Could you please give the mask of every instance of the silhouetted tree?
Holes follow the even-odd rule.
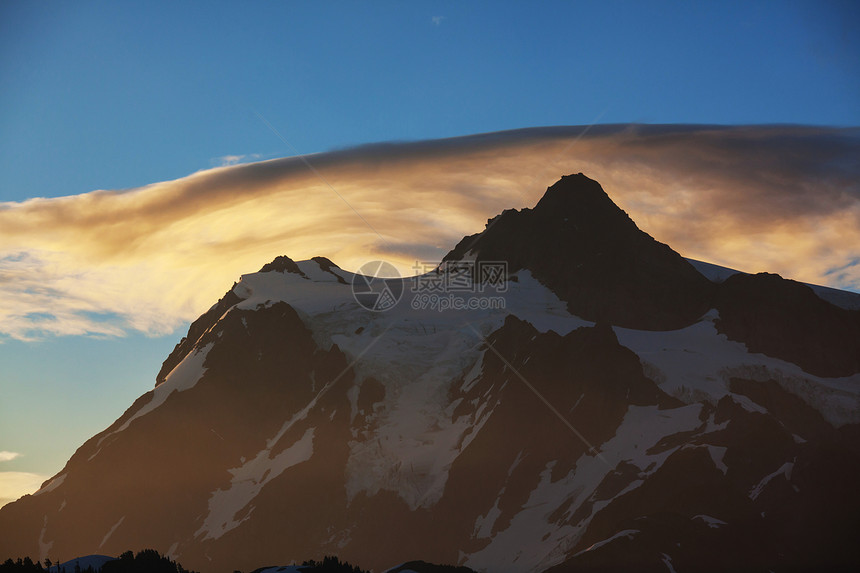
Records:
[[[178,563],[170,560],[168,557],[160,555],[156,550],[150,549],[144,549],[135,555],[130,551],[123,553],[119,559],[105,563],[101,569],[101,573],[196,573],[187,570]]]
[[[303,562],[302,567],[306,567],[303,573],[369,573],[356,566],[351,565],[347,562],[340,562],[336,556],[325,556],[321,562],[311,560]]]
[[[18,558],[15,562],[10,558],[1,564],[0,565],[0,573],[45,573],[41,563],[34,563],[29,556],[24,558]]]

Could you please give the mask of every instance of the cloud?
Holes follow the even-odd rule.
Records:
[[[447,18],[444,16],[433,16],[431,19],[432,23],[437,26],[441,25],[442,21]]]
[[[245,154],[241,155],[227,155],[216,158],[211,161],[213,166],[220,167],[230,166],[257,160],[261,158],[262,154]]]
[[[207,309],[242,273],[252,272],[281,253],[298,260],[323,255],[351,271],[370,259],[386,258],[407,275],[416,260],[439,259],[465,235],[480,231],[488,219],[504,209],[532,206],[562,174],[581,172],[601,182],[605,190],[644,230],[687,256],[748,271],[773,271],[798,280],[860,290],[860,166],[857,161],[860,138],[858,130],[784,126],[764,127],[656,126],[615,125],[593,127],[538,128],[431,141],[377,144],[307,156],[319,176],[296,157],[221,167],[127,191],[96,191],[80,195],[0,204],[0,333],[23,340],[53,335],[118,336],[129,330],[164,335]]]
[[[20,456],[20,454],[16,452],[0,451],[0,462],[4,462],[13,460]]]
[[[25,472],[5,471],[0,471],[0,507],[10,502],[14,501],[27,494],[31,494],[38,490],[42,484],[49,476],[38,474]]]

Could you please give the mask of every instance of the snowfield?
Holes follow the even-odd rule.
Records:
[[[447,400],[452,380],[464,380],[463,390],[478,377],[483,356],[483,338],[501,327],[508,313],[529,322],[540,332],[554,331],[561,335],[593,323],[567,313],[565,303],[524,269],[506,283],[505,308],[468,311],[415,310],[411,303],[413,279],[403,278],[403,299],[391,310],[372,313],[355,302],[350,285],[355,275],[336,267],[326,271],[314,260],[297,262],[302,273],[266,272],[243,275],[232,291],[243,299],[235,308],[250,310],[264,309],[279,301],[293,306],[323,349],[335,344],[344,352],[358,375],[351,395],[354,403],[362,380],[372,377],[385,386],[385,402],[377,411],[374,429],[350,443],[347,490],[349,500],[362,492],[372,496],[382,490],[395,491],[412,509],[431,507],[442,497],[451,464],[476,436],[493,411],[489,407],[473,420],[463,416],[452,422],[454,405]],[[792,363],[748,351],[743,343],[729,341],[715,329],[718,313],[713,309],[692,326],[673,331],[643,331],[613,327],[620,343],[638,354],[647,375],[669,394],[691,404],[705,399],[712,403],[729,394],[728,381],[733,375],[758,380],[774,379],[821,412],[834,425],[860,422],[860,375],[829,379],[811,375]],[[272,460],[265,449],[243,466],[232,469],[233,482],[229,490],[212,492],[209,515],[196,534],[204,539],[215,539],[242,523],[234,517],[250,504],[266,482],[312,455],[313,430],[309,430],[301,440]],[[155,390],[151,399],[113,433],[121,432],[136,419],[161,406],[172,393],[191,389],[207,370],[204,365],[211,343],[188,354]],[[616,461],[633,461],[634,450],[649,445],[622,441],[625,431],[620,431],[615,442],[600,449]],[[511,552],[510,539],[522,534],[500,532],[481,554],[468,557],[471,564],[485,563],[485,555]],[[666,435],[690,429],[693,417],[649,435],[654,443]],[[700,263],[707,272],[719,280],[737,271]],[[747,409],[762,409],[741,395],[732,398]],[[725,473],[720,451],[710,451],[716,466]],[[579,467],[580,479],[595,486],[602,478],[596,474],[586,479]],[[40,491],[47,491],[62,483],[62,475]],[[287,421],[274,443],[296,420]],[[488,529],[476,525],[476,536]],[[553,533],[544,545],[556,543]],[[554,489],[560,491],[574,484],[563,484]],[[463,293],[468,297],[481,297],[480,293]],[[521,526],[523,532],[536,525]],[[570,532],[556,532],[562,538]],[[524,510],[522,520],[531,514]]]
[[[540,333],[552,331],[562,336],[593,323],[570,314],[556,295],[523,269],[498,293],[458,293],[466,300],[490,295],[504,298],[503,308],[458,311],[416,307],[412,278],[401,279],[404,298],[391,310],[372,313],[358,303],[351,292],[354,274],[310,260],[297,262],[300,273],[271,271],[243,275],[231,291],[241,300],[220,317],[235,311],[263,311],[282,301],[294,308],[320,348],[327,350],[337,344],[356,376],[347,393],[351,434],[343,484],[348,505],[363,493],[368,499],[383,491],[396,494],[411,511],[431,509],[443,498],[452,466],[482,431],[500,404],[492,399],[470,399],[468,413],[455,415],[467,395],[482,379],[487,336],[501,328],[509,314],[529,323]],[[620,497],[639,487],[678,450],[705,447],[715,469],[727,475],[726,447],[679,442],[676,446],[654,448],[672,435],[697,430],[702,434],[724,430],[728,422],[716,424],[701,402],[716,403],[727,396],[747,412],[767,413],[765,409],[746,396],[731,393],[728,382],[734,377],[760,381],[773,380],[820,412],[834,426],[860,422],[860,374],[837,379],[811,375],[795,364],[749,351],[743,343],[730,341],[716,330],[717,310],[710,310],[691,326],[673,331],[647,331],[612,327],[620,344],[637,354],[647,377],[683,404],[672,408],[629,405],[613,437],[595,446],[599,455],[583,454],[566,474],[552,478],[558,459],[546,462],[523,505],[514,515],[500,522],[508,482],[474,520],[471,535],[477,549],[459,553],[459,563],[477,570],[539,571],[569,559],[596,514]],[[191,536],[172,545],[170,555],[196,543],[214,543],[253,517],[256,498],[269,483],[322,452],[320,418],[313,416],[321,399],[338,379],[312,389],[312,398],[283,420],[275,419],[277,431],[261,438],[262,450],[245,453],[229,471],[229,482],[212,492]],[[90,461],[131,425],[206,379],[208,353],[219,340],[210,338],[208,343],[198,342],[123,423],[97,440]],[[639,469],[634,479],[609,498],[597,499],[597,487],[620,465]],[[773,479],[790,481],[794,462],[787,460],[752,485],[746,496],[754,502]],[[384,387],[384,396],[368,410],[359,410],[360,387],[371,378]],[[582,554],[639,534],[627,528],[576,553]],[[39,496],[62,488],[67,474],[59,474],[34,495]],[[53,541],[45,539],[49,523],[46,515],[38,545],[43,556],[51,551]],[[720,519],[704,514],[693,517],[715,530],[728,524]],[[102,534],[102,547],[123,527],[124,515]],[[717,280],[728,277],[730,269],[701,267]],[[521,451],[508,470],[508,479],[528,453]],[[348,543],[348,533],[331,537],[332,545]],[[266,573],[289,573],[298,567],[267,568]],[[666,570],[672,570],[672,559],[664,553]],[[514,375],[507,384],[519,384]],[[292,443],[282,443],[288,434]]]

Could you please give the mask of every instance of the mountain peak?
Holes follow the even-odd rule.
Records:
[[[464,238],[443,260],[461,260],[470,255],[477,261],[507,261],[509,274],[525,268],[567,303],[569,312],[588,320],[602,320],[614,325],[651,330],[675,329],[691,324],[707,310],[713,285],[676,252],[639,229],[626,213],[616,205],[597,182],[580,173],[563,177],[548,189],[533,209],[509,210],[490,220],[482,233]]]
[[[290,258],[284,255],[276,257],[273,261],[264,265],[259,272],[263,273],[268,272],[278,272],[283,273],[288,272],[303,275],[304,274],[296,263]]]
[[[577,212],[587,205],[603,208],[614,207],[614,204],[598,182],[589,178],[581,173],[567,175],[563,175],[561,179],[547,189],[544,195],[535,206],[535,211],[554,209],[559,209],[563,215],[572,214]]]
[[[616,205],[598,182],[579,173],[564,176],[549,188],[533,209],[534,215],[540,220],[542,225],[554,223],[574,228],[578,233],[604,236],[640,234],[641,232],[629,216]]]
[[[315,256],[310,259],[315,262],[324,270],[328,270],[332,268],[340,269],[340,267],[329,259],[325,257],[321,256]]]

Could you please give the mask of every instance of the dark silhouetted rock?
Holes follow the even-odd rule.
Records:
[[[810,287],[774,274],[762,273],[755,275],[740,274],[729,277],[718,288],[713,305],[721,315],[716,323],[718,330],[732,340],[743,342],[751,352],[758,352],[794,363],[813,374],[829,377],[841,377],[860,372],[860,312],[839,308],[817,297]]]
[[[533,209],[508,210],[489,222],[484,232],[464,238],[443,260],[460,260],[470,251],[477,253],[476,261],[507,261],[510,274],[525,268],[567,303],[571,313],[589,320],[598,320],[625,327],[652,330],[668,330],[690,325],[707,311],[714,286],[677,253],[639,229],[626,213],[616,206],[597,182],[579,174],[564,177],[550,188]]]

